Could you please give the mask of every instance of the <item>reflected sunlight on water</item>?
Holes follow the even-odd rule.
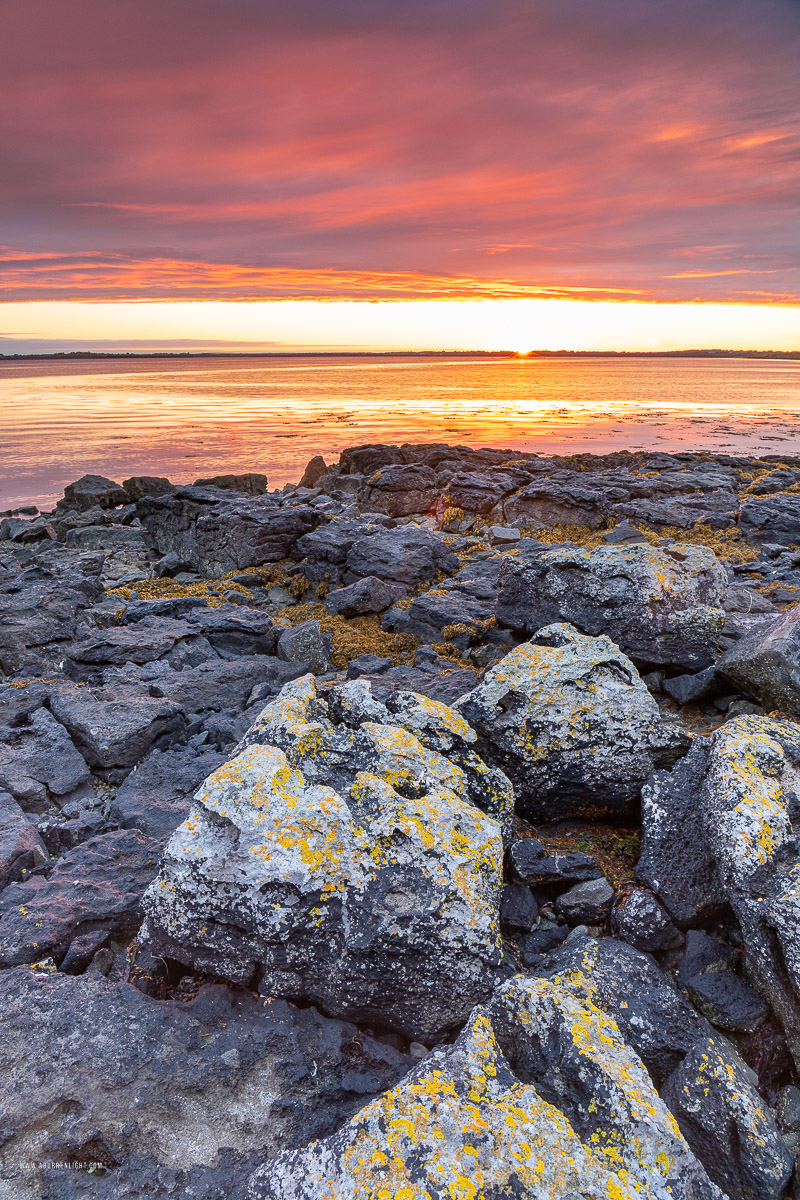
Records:
[[[620,449],[722,449],[729,453],[800,454],[800,362],[716,359],[532,359],[394,358],[222,359],[0,363],[0,406],[4,434],[0,454],[0,509],[27,502],[49,505],[68,482],[89,471],[119,479],[135,474],[166,475],[178,483],[221,471],[265,470],[273,487],[298,480],[307,460],[319,452],[331,462],[345,446],[366,442],[441,441],[558,453]]]

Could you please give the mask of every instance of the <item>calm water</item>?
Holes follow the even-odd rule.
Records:
[[[309,457],[321,452],[329,462],[346,446],[363,442],[444,441],[558,453],[621,448],[722,449],[729,452],[800,453],[800,362],[746,360],[604,359],[550,360],[340,358],[218,359],[163,361],[0,363],[0,509],[30,502],[49,507],[68,482],[89,471],[120,479],[135,474],[159,474],[181,483],[222,471],[266,471],[272,487],[298,480]]]

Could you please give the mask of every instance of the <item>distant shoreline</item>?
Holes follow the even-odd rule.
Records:
[[[352,358],[421,357],[473,358],[480,357],[493,359],[524,358],[748,358],[787,360],[800,360],[800,350],[785,351],[777,350],[760,351],[756,350],[696,349],[692,350],[638,351],[582,350],[536,350],[523,354],[514,351],[416,350],[370,351],[182,351],[126,352],[80,351],[22,354],[0,354],[0,362],[41,361],[76,361],[137,360],[234,358]]]

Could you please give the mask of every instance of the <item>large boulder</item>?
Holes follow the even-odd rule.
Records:
[[[371,1096],[395,1083],[413,1060],[348,1024],[322,1017],[317,1011],[208,983],[191,999],[180,1002],[153,999],[127,983],[112,983],[93,971],[89,976],[43,975],[19,968],[0,973],[0,1008],[3,1014],[3,1037],[0,1049],[0,1150],[5,1197],[22,1200],[124,1200],[213,1200],[238,1194],[256,1165],[285,1146],[300,1146],[335,1129]]]
[[[267,489],[268,479],[264,473],[249,472],[241,474],[225,474],[197,479],[194,486],[199,487],[216,487],[226,491],[240,492],[253,496],[263,495]]]
[[[143,935],[152,951],[242,984],[258,979],[265,994],[310,1000],[334,1015],[386,1024],[413,1037],[429,1038],[462,1021],[475,1001],[489,994],[501,963],[498,911],[502,864],[501,822],[508,822],[513,801],[508,779],[485,765],[471,749],[475,736],[460,716],[439,703],[407,692],[395,698],[391,710],[373,699],[368,684],[358,679],[324,692],[307,676],[286,686],[277,700],[266,707],[230,762],[212,774],[197,794],[196,806],[168,844],[160,877],[148,892]]]
[[[800,715],[800,607],[795,606],[772,622],[762,625],[733,645],[718,662],[717,669],[734,687],[754,697],[768,710],[777,709],[795,715]]]
[[[555,621],[568,621],[586,634],[606,634],[627,654],[644,662],[697,670],[711,665],[718,651],[718,639],[725,621],[723,601],[728,584],[726,572],[711,550],[696,546],[653,547],[648,545],[609,545],[590,550],[567,546],[506,558],[501,571],[497,610],[497,622],[527,634]]]
[[[227,573],[278,561],[293,555],[298,539],[318,526],[324,518],[322,513],[309,506],[283,506],[268,497],[247,499],[217,487],[182,487],[167,495],[143,497],[136,506],[139,515],[161,555],[172,551],[195,570],[208,577],[218,577]]]
[[[509,1200],[520,1196],[564,1200],[724,1200],[686,1144],[639,1059],[624,1042],[615,1023],[589,1002],[582,1002],[556,982],[515,977],[486,1006],[477,1008],[454,1045],[438,1048],[393,1089],[370,1103],[331,1137],[279,1155],[258,1170],[250,1181],[249,1200],[349,1200],[379,1196]]]
[[[559,525],[576,525],[597,530],[603,523],[603,492],[584,483],[577,475],[574,482],[558,482],[545,479],[534,481],[503,503],[504,514],[507,521],[525,521],[533,528],[548,528]],[[618,488],[614,500],[627,499],[627,493]]]
[[[800,844],[796,830],[800,760],[800,727],[794,723],[753,716],[730,720],[693,752],[691,791],[682,783],[675,789],[661,784],[652,804],[644,804],[644,858],[638,869],[679,924],[711,915],[702,909],[699,896],[704,880],[712,880],[714,908],[722,901],[732,908],[744,938],[744,965],[749,981],[762,995],[782,1024],[795,1062],[800,1063]],[[679,840],[649,833],[663,821],[662,810],[673,808],[666,820],[673,826],[690,804],[696,813],[688,835]],[[683,902],[682,891],[689,892],[689,902]]]
[[[518,810],[532,822],[568,816],[631,812],[644,782],[657,767],[673,763],[686,747],[685,736],[662,720],[659,710],[629,659],[606,637],[586,637],[569,624],[544,627],[531,641],[518,646],[489,671],[479,686],[456,702],[456,707],[477,732],[480,751],[485,759],[500,767],[514,783]]]
[[[751,1080],[751,1074],[733,1047],[693,1010],[669,978],[656,965],[651,956],[610,938],[597,941],[584,936],[566,943],[551,954],[538,973],[569,989],[577,999],[592,1003],[614,1020],[627,1045],[640,1057],[695,1155],[729,1200],[781,1200],[793,1166],[770,1111]]]

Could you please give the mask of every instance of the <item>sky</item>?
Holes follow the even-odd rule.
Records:
[[[0,350],[111,348],[668,348],[697,345],[800,349],[800,0],[335,0],[4,0],[0,68]]]

